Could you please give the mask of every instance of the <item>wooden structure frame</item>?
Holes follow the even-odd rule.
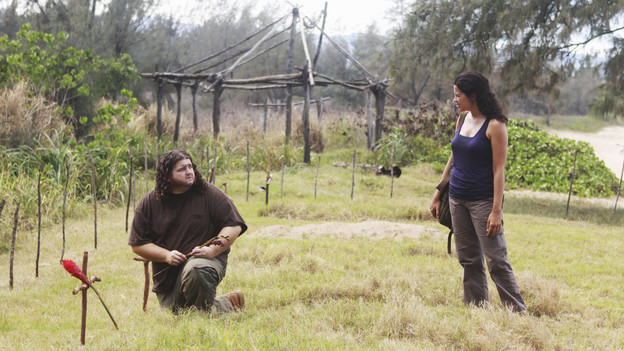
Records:
[[[146,79],[151,79],[155,82],[157,93],[157,129],[159,141],[162,135],[162,109],[163,89],[165,84],[171,84],[176,88],[177,110],[174,137],[174,143],[178,140],[181,115],[181,87],[189,87],[192,93],[193,119],[194,131],[198,128],[196,97],[197,91],[213,94],[213,133],[216,140],[220,132],[220,120],[221,114],[220,97],[225,89],[261,90],[270,89],[286,89],[285,111],[286,109],[285,144],[289,144],[292,126],[292,87],[304,87],[304,105],[302,114],[304,145],[304,162],[310,164],[309,116],[311,93],[312,87],[319,86],[339,85],[346,88],[362,91],[369,90],[376,99],[376,112],[374,134],[369,126],[369,147],[374,146],[381,139],[388,79],[381,80],[370,73],[354,58],[328,35],[324,30],[327,8],[326,2],[321,27],[305,16],[301,17],[299,8],[292,8],[292,21],[289,28],[277,31],[277,25],[289,17],[284,16],[251,35],[219,52],[171,72],[158,72],[158,66],[153,73],[144,73],[140,75]],[[314,71],[320,52],[322,41],[324,37],[363,74],[363,78],[351,81],[342,81]],[[288,41],[286,72],[267,76],[247,78],[228,78],[234,70],[265,53],[278,47]],[[192,73],[184,72],[225,53],[258,36],[265,33],[251,48],[242,49],[219,62],[197,69]],[[295,69],[293,60],[295,39],[299,32],[305,53],[305,62],[302,68]],[[304,31],[309,28],[316,28],[320,33],[315,55],[311,60]],[[257,51],[260,45],[290,30],[290,37],[261,51]],[[237,57],[239,58],[225,70],[212,73],[204,73]],[[310,25],[305,25],[304,20]]]

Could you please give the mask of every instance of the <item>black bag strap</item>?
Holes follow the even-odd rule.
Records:
[[[452,237],[453,231],[451,228],[448,235],[447,246],[447,253],[450,255],[452,253],[451,249]]]

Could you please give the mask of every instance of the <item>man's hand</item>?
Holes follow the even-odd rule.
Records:
[[[176,250],[171,250],[173,251],[169,251],[166,257],[166,263],[172,266],[177,266],[185,262],[187,259],[186,255]]]
[[[219,253],[214,250],[216,246],[207,246],[201,247],[197,246],[199,247],[195,247],[191,253],[191,256],[196,257],[202,258],[211,259],[217,256],[218,254]]]

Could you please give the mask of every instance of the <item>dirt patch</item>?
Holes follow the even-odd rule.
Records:
[[[624,127],[607,127],[596,133],[587,133],[568,131],[554,131],[550,133],[560,137],[580,141],[588,142],[594,149],[596,156],[605,162],[606,166],[614,172],[619,178],[622,168],[622,164],[624,160]]]
[[[262,228],[250,234],[254,237],[267,238],[292,238],[296,239],[317,238],[329,238],[352,239],[357,238],[380,239],[399,239],[403,238],[418,239],[424,236],[442,236],[447,235],[436,229],[421,225],[410,224],[381,221],[366,221],[358,223],[332,222],[305,225],[296,227],[280,225],[271,226]]]

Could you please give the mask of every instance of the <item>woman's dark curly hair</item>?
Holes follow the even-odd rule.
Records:
[[[203,180],[201,173],[197,169],[191,157],[187,152],[178,150],[173,150],[164,154],[157,163],[156,184],[155,190],[157,197],[161,198],[166,196],[166,194],[170,192],[170,186],[168,179],[176,163],[182,160],[188,159],[191,161],[195,175],[195,179],[191,189],[201,192],[203,192],[207,189],[208,183]]]
[[[500,103],[491,90],[488,79],[479,72],[469,71],[460,74],[454,81],[454,85],[466,95],[470,98],[475,97],[480,111],[488,119],[492,118],[500,121],[506,124],[508,120],[507,116],[503,114]]]

